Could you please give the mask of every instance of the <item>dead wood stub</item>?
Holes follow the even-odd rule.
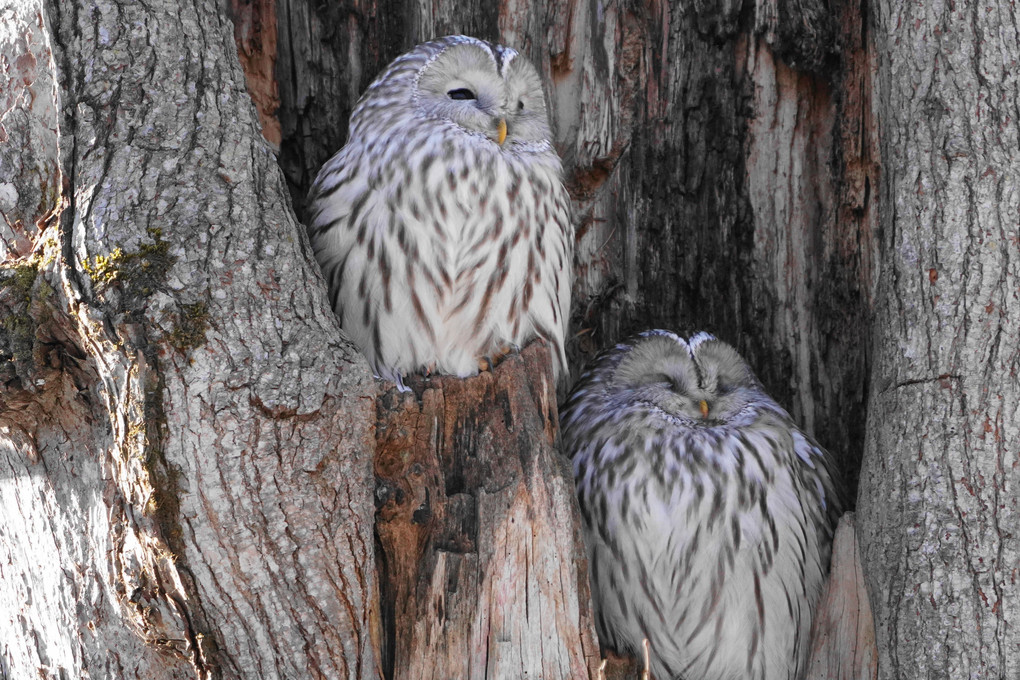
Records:
[[[585,677],[599,650],[591,627],[584,556],[569,470],[556,447],[558,421],[548,348],[535,342],[518,355],[509,356],[496,369],[465,380],[449,377],[409,378],[407,393],[388,390],[377,401],[377,534],[387,677],[501,677],[499,669],[512,674],[538,672],[534,677]],[[541,650],[540,658],[521,658],[521,650]]]
[[[872,680],[877,677],[877,655],[874,622],[862,571],[855,529],[854,513],[846,513],[839,521],[833,547],[831,571],[818,603],[812,630],[812,644],[806,678],[810,680]]]

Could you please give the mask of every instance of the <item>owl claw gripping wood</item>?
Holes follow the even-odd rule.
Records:
[[[588,552],[596,624],[603,645],[628,655],[648,654],[655,680],[798,680],[805,669],[813,611],[828,569],[833,530],[839,509],[830,458],[765,391],[735,349],[704,332],[686,340],[666,331],[649,331],[600,355],[575,386],[561,413],[563,447],[571,459]]]
[[[496,356],[502,347],[523,345],[540,336],[550,344],[555,375],[565,372],[564,342],[569,314],[573,236],[568,196],[561,179],[561,162],[552,144],[542,84],[536,69],[513,49],[463,36],[451,36],[422,44],[395,60],[364,93],[351,117],[349,142],[322,167],[309,193],[307,222],[310,241],[329,288],[330,301],[346,333],[361,350],[378,376],[403,385],[402,376],[431,365],[437,373],[466,376],[478,373],[478,358]]]

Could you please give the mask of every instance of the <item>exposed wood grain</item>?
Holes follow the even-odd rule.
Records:
[[[860,561],[853,513],[846,513],[840,520],[834,540],[831,573],[819,600],[812,628],[812,645],[805,680],[874,680],[877,676],[878,653],[876,648],[874,624],[868,594]]]
[[[279,162],[291,191],[295,212],[302,217],[305,195],[319,167],[346,142],[348,120],[360,94],[389,61],[412,44],[407,27],[412,21],[410,3],[403,0],[357,0],[345,3],[324,3],[313,0],[277,0],[278,36],[276,71],[281,101],[279,113],[282,129]]]
[[[24,2],[18,12],[3,8],[3,29],[0,33],[0,61],[3,65],[3,73],[0,77],[0,262],[27,255],[38,245],[39,235],[46,222],[59,209],[61,177],[58,161],[58,104],[50,38],[44,27],[42,5],[36,2]]]
[[[277,13],[276,0],[231,0],[229,8],[234,27],[234,37],[249,93],[258,112],[263,136],[275,149],[279,149],[282,133],[277,113],[280,105],[279,90],[276,74],[277,40]]]
[[[387,647],[387,678],[594,678],[599,649],[591,624],[586,566],[570,472],[555,446],[558,426],[554,387],[549,372],[549,354],[545,346],[534,342],[519,355],[508,356],[495,370],[466,380],[446,377],[409,380],[410,394],[391,390],[379,398],[376,468],[381,579]]]

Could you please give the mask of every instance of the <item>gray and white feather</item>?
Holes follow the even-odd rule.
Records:
[[[576,384],[561,413],[564,449],[571,458],[587,546],[597,627],[604,646],[637,656],[648,638],[656,680],[797,680],[805,669],[812,615],[828,569],[833,531],[839,508],[829,456],[766,394],[748,366],[731,346],[703,332],[687,341],[667,331],[649,331],[602,354]]]
[[[568,196],[561,179],[561,162],[552,144],[541,81],[535,68],[514,50],[465,36],[451,36],[422,44],[395,60],[364,93],[351,116],[349,142],[322,167],[309,193],[308,234],[329,288],[331,303],[348,335],[364,353],[378,376],[401,383],[402,375],[424,368],[463,377],[477,373],[480,359],[497,356],[538,336],[550,343],[557,375],[565,369],[564,343],[569,313],[573,238]]]

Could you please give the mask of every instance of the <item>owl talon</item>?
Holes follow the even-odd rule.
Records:
[[[517,348],[511,344],[500,349],[490,356],[482,356],[477,360],[479,372],[491,371],[508,355]]]

